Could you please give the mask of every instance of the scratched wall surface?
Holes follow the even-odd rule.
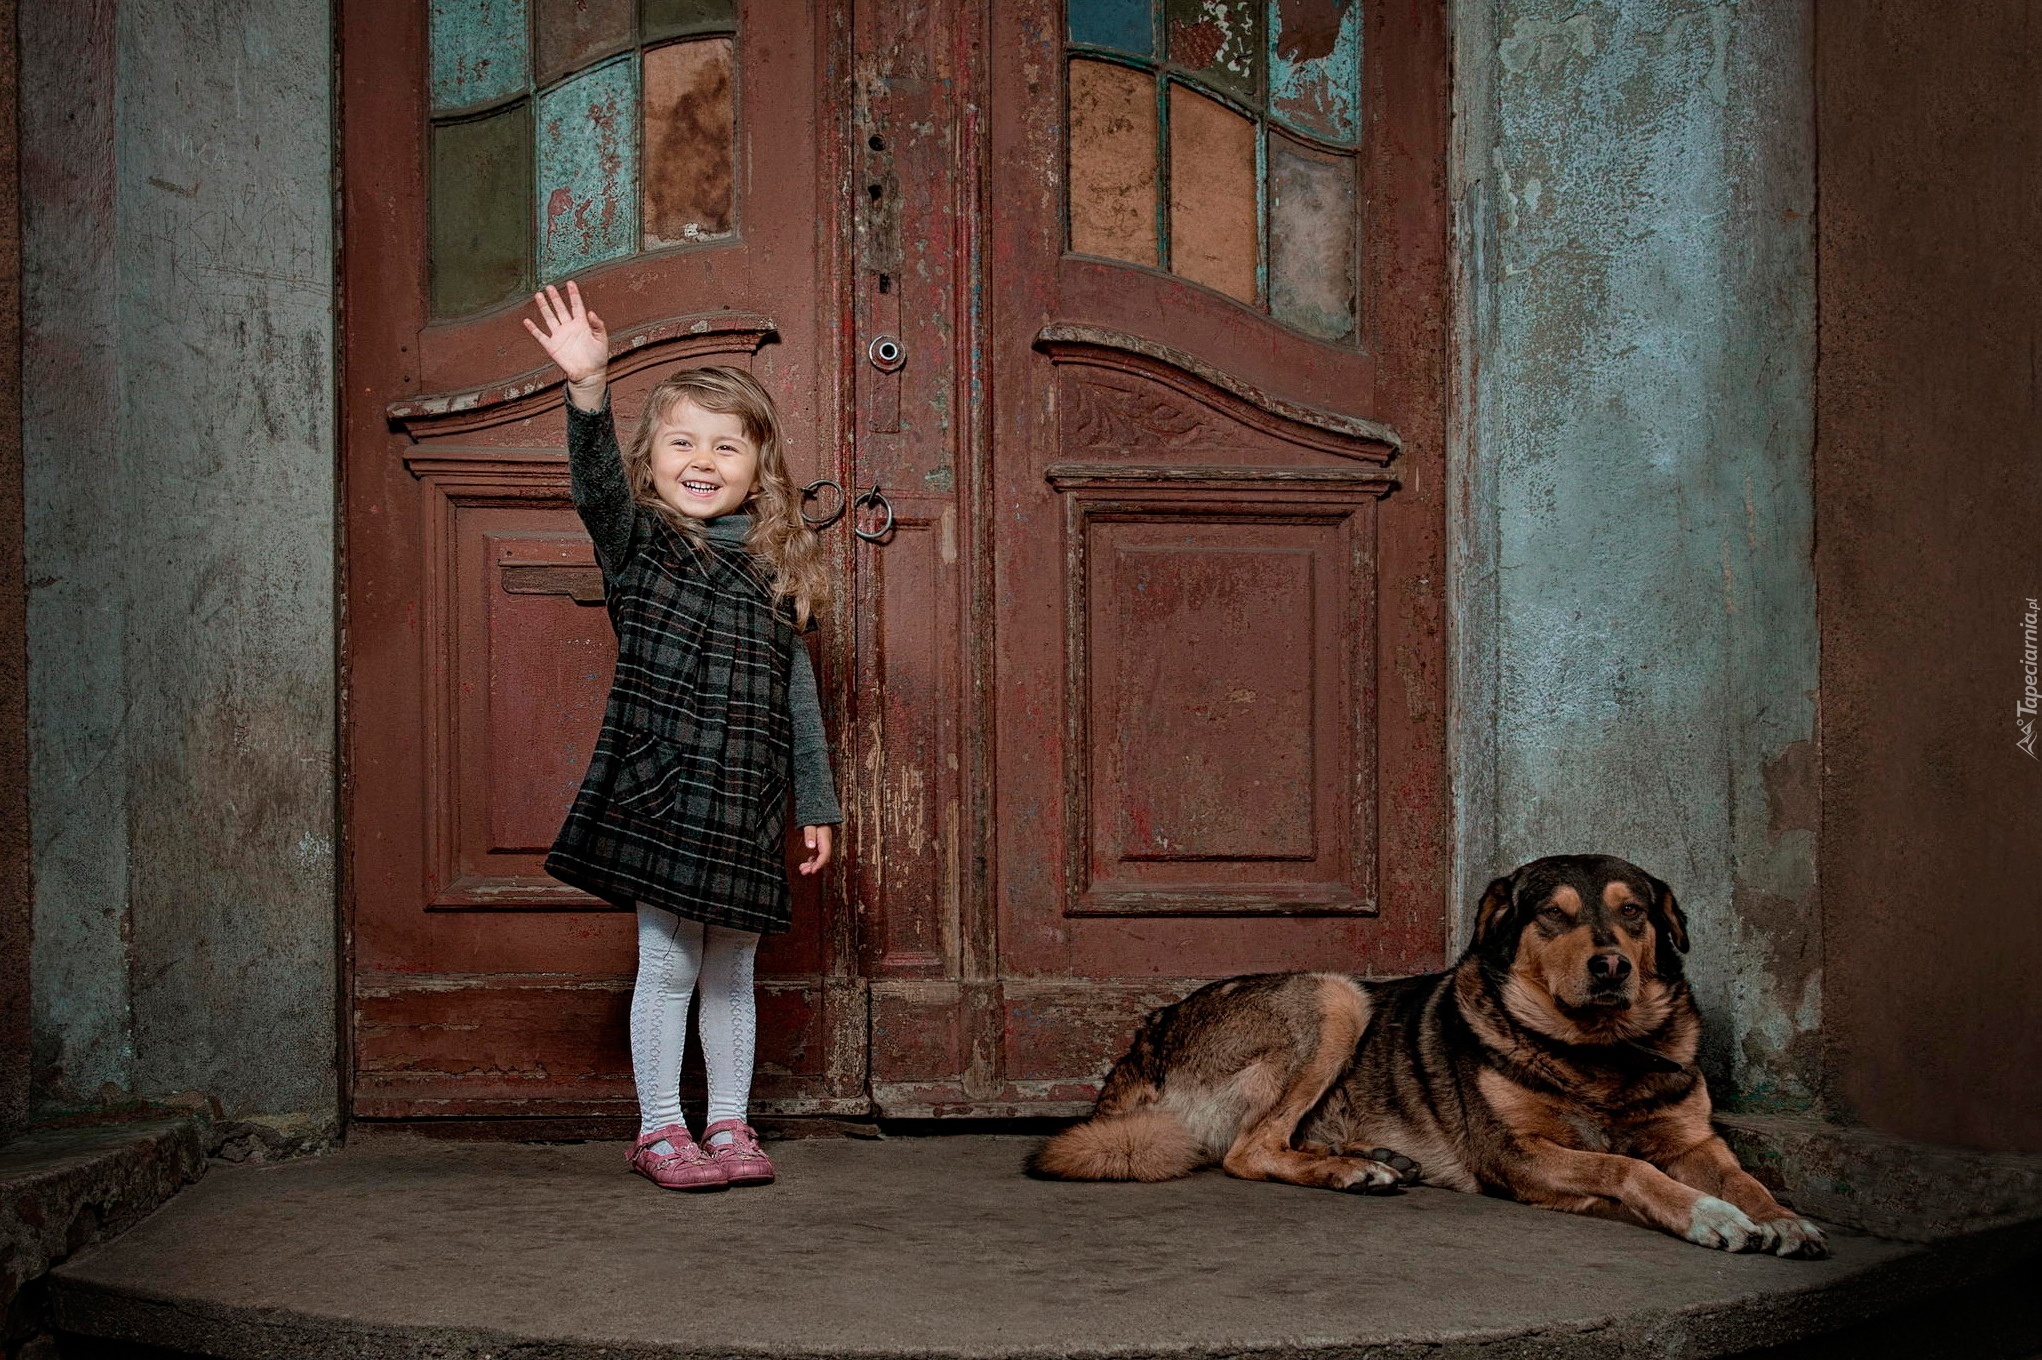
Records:
[[[131,1088],[133,1059],[129,992],[126,807],[128,764],[124,707],[122,480],[104,467],[119,447],[113,228],[113,3],[98,0],[74,9],[30,4],[20,12],[23,233],[23,448],[28,582],[30,781],[34,884],[31,1024],[34,1098],[40,1102],[88,1099],[104,1087]]]
[[[32,910],[27,790],[26,621],[19,382],[0,381],[0,1143],[26,1122],[28,1107],[31,990]],[[20,300],[17,18],[16,0],[0,0],[0,372],[15,378],[20,372]]]
[[[33,808],[38,833],[35,972],[38,1096],[47,1107],[127,1094],[209,1091],[234,1115],[331,1115],[335,1108],[334,619],[330,29],[326,6],[301,0],[138,0],[76,18],[24,13],[24,71],[55,99],[24,130],[29,210],[26,363]]]
[[[1455,584],[1457,893],[1463,912],[1487,875],[1546,852],[1609,851],[1632,859],[1673,884],[1695,927],[1690,969],[1708,1024],[1704,1061],[1727,1101],[1747,1108],[1806,1109],[1817,1091],[1821,982],[1815,848],[1817,647],[1811,525],[1813,302],[1810,19],[1806,4],[1480,2],[1457,7],[1457,202],[1461,327],[1452,560]]]

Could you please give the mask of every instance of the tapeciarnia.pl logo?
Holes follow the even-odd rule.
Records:
[[[2026,609],[2023,619],[2023,641],[2022,666],[2024,677],[2024,690],[2016,708],[2016,724],[2020,734],[2015,746],[2032,759],[2036,759],[2036,719],[2038,705],[2042,705],[2042,691],[2038,691],[2038,618],[2042,618],[2042,607],[2034,596],[2026,599]]]

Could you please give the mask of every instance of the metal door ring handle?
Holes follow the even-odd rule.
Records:
[[[812,531],[822,532],[844,517],[849,504],[848,498],[842,486],[832,479],[819,479],[808,484],[802,488],[799,512],[803,521]],[[807,503],[819,498],[818,494],[821,488],[827,488],[835,492],[836,500],[835,507],[824,516],[818,517],[809,515]]]
[[[853,532],[859,539],[869,542],[880,542],[894,529],[895,517],[893,508],[876,483],[872,488],[858,497],[853,504],[860,509],[873,508],[883,512],[883,521],[879,528],[872,530],[865,529],[854,519],[852,523]]]

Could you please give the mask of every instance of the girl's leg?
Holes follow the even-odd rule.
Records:
[[[702,964],[703,926],[659,908],[638,905],[638,970],[630,1010],[630,1032],[634,1080],[641,1109],[641,1134],[683,1122],[678,1087],[685,1042],[688,1005]],[[674,1150],[662,1140],[653,1150],[663,1155]]]
[[[700,974],[700,1026],[708,1090],[708,1124],[745,1117],[753,1071],[756,1026],[754,985],[754,957],[760,935],[712,925],[706,927]],[[728,1132],[715,1134],[712,1143],[729,1142]]]

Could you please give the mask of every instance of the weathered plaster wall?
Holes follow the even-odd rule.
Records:
[[[29,569],[37,584],[30,627],[37,863],[35,1017],[42,1097],[53,1104],[93,1097],[104,1083],[139,1095],[205,1090],[235,1115],[332,1114],[336,1106],[334,820],[335,669],[330,17],[326,5],[295,0],[129,0],[24,18],[25,63],[51,102],[25,135],[39,174],[30,195]]]
[[[33,1049],[38,1099],[73,1102],[132,1086],[127,893],[127,763],[121,632],[125,611],[124,507],[138,499],[117,472],[119,387],[114,357],[117,320],[113,235],[113,3],[83,0],[73,5],[30,5],[20,14],[24,297],[23,422],[29,579],[29,707],[34,858]]]
[[[1813,312],[1810,14],[1798,0],[1716,5],[1665,0],[1586,4],[1480,0],[1457,8],[1457,191],[1462,376],[1452,517],[1457,667],[1457,844],[1463,910],[1490,874],[1546,852],[1605,851],[1628,857],[1669,881],[1689,912],[1695,943],[1689,970],[1710,1025],[1704,1059],[1723,1097],[1752,1108],[1806,1108],[1817,1094],[1821,983],[1814,830],[1817,651],[1811,532]]]
[[[2042,952],[2042,744],[2019,750],[2029,600],[2042,596],[2042,404],[2035,369],[2042,324],[2042,130],[2035,101],[2042,86],[2042,3],[1860,6],[1850,22],[1821,24],[1818,45],[1821,285],[1817,560],[1823,620],[1824,889],[1832,1095],[1838,1110],[1908,1139],[2042,1152],[2042,1037],[2035,974]]]
[[[14,0],[0,0],[0,1141],[24,1123],[28,1106],[31,915],[27,781],[25,563],[23,552],[23,490],[20,433],[20,286],[17,106],[17,6]]]

